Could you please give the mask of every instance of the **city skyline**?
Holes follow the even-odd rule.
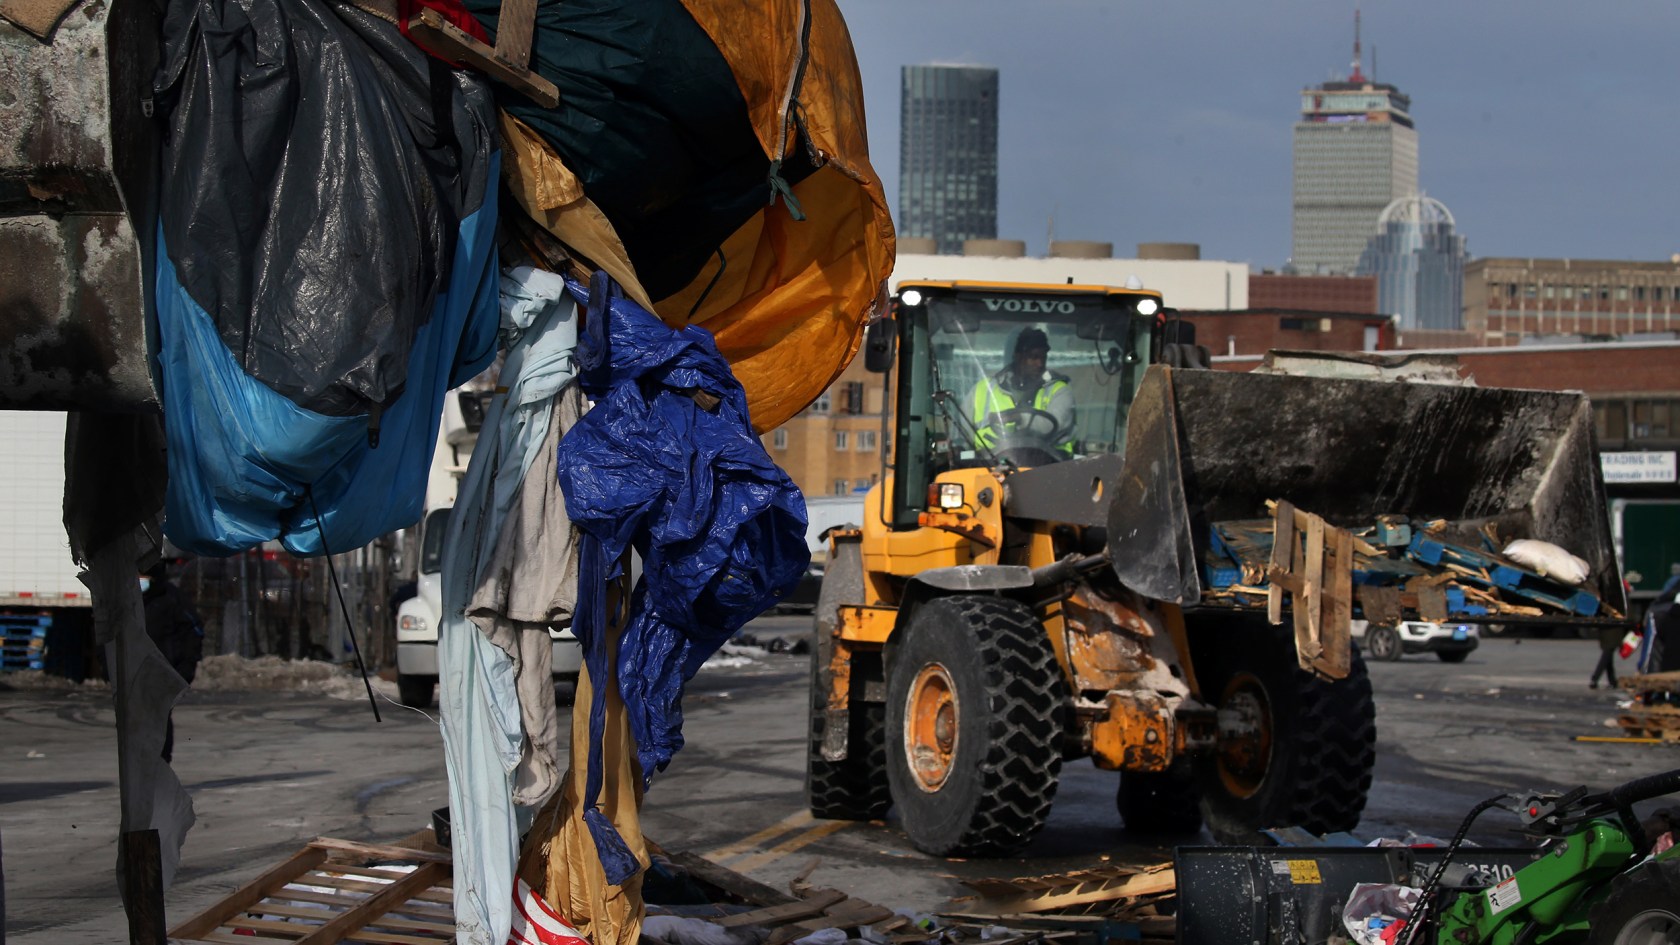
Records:
[[[1245,262],[1256,269],[1282,267],[1290,254],[1291,136],[1303,88],[1350,73],[1355,4],[1336,1],[1250,6],[1229,1],[1127,8],[1098,0],[1045,0],[1027,17],[997,0],[840,0],[863,69],[872,157],[896,209],[899,69],[908,64],[968,64],[1000,69],[998,237],[1026,240],[1030,253],[1043,254],[1050,238],[1112,241],[1117,255],[1130,255],[1138,242],[1179,241],[1200,243],[1205,257]],[[1427,0],[1405,6],[1362,3],[1365,74],[1403,88],[1427,140],[1420,162],[1420,188],[1450,205],[1479,254],[1664,261],[1680,249],[1680,192],[1668,171],[1680,143],[1680,123],[1672,120],[1672,73],[1665,41],[1680,24],[1680,7],[1651,0],[1591,9],[1554,0],[1495,0],[1466,7]]]

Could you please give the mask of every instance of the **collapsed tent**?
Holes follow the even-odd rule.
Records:
[[[561,90],[559,107],[547,110],[498,85],[498,100],[506,109],[510,191],[524,210],[588,263],[613,275],[629,295],[674,328],[693,323],[707,328],[744,388],[758,430],[775,428],[821,394],[856,353],[865,321],[877,305],[894,257],[893,231],[884,196],[867,158],[862,89],[848,32],[833,0],[780,0],[755,5],[708,0],[538,0],[531,67]],[[467,6],[493,33],[498,22],[499,0],[468,0]]]
[[[298,555],[354,548],[417,519],[444,392],[482,370],[494,356],[498,156],[493,103],[482,81],[434,62],[379,17],[315,0],[173,0],[165,13],[164,54],[153,93],[165,116],[155,292],[170,471],[165,528],[176,545],[197,553],[224,554],[277,538]]]

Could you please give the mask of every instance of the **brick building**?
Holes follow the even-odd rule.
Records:
[[[1465,266],[1464,328],[1485,338],[1487,344],[1514,344],[1525,335],[1622,335],[1680,330],[1680,255],[1666,262],[1648,262],[1515,258],[1485,258],[1472,261]]]
[[[1180,316],[1194,324],[1198,343],[1207,347],[1216,358],[1259,356],[1271,350],[1334,351],[1365,351],[1388,350],[1397,346],[1393,318],[1374,314],[1353,312],[1315,311],[1292,308],[1179,312]]]
[[[883,452],[890,444],[883,441],[884,376],[866,371],[861,353],[845,370],[839,380],[805,410],[762,438],[772,460],[782,467],[807,496],[846,495],[865,489],[877,480],[882,470]]]
[[[1376,276],[1335,276],[1295,275],[1263,272],[1248,276],[1248,304],[1251,309],[1296,309],[1304,311],[1377,314],[1378,286]]]

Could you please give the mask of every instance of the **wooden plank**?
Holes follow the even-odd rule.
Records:
[[[409,20],[409,36],[425,49],[447,60],[462,62],[514,88],[545,108],[553,109],[560,103],[557,86],[538,74],[522,68],[517,69],[502,61],[493,49],[446,20],[435,11],[427,7]]]
[[[409,872],[396,866],[365,866],[343,863],[332,863],[327,868],[334,872],[377,879],[400,879]],[[452,884],[452,877],[445,877],[433,884],[435,888],[450,888]]]
[[[228,895],[208,909],[169,932],[170,938],[185,939],[199,939],[220,926],[225,918],[241,913],[273,891],[287,884],[303,873],[325,861],[328,851],[314,846],[310,846]]]
[[[1274,625],[1281,624],[1284,587],[1279,583],[1279,573],[1289,574],[1293,567],[1293,550],[1298,542],[1295,535],[1294,507],[1286,501],[1279,501],[1274,512],[1274,538],[1267,578],[1272,582],[1268,592],[1268,621]]]
[[[237,935],[217,930],[214,930],[198,937],[193,937],[192,941],[216,943],[223,945],[293,945],[295,939],[280,939],[258,936]]]
[[[858,900],[847,899],[834,907],[846,911],[836,911],[817,918],[774,929],[764,945],[782,945],[821,930],[832,928],[855,928],[865,926],[893,917],[895,913],[890,909]]]
[[[976,905],[991,914],[1031,913],[1077,905],[1172,892],[1176,889],[1175,870],[1164,868],[1155,871],[1103,878],[1095,877],[1071,883],[1060,891],[1023,894],[1011,897],[987,898]]]
[[[846,894],[836,889],[812,889],[799,900],[794,902],[712,920],[713,924],[725,928],[758,925],[776,925],[795,919],[802,919],[821,914],[825,909],[846,898]]]
[[[1297,618],[1297,642],[1298,652],[1304,661],[1316,661],[1321,651],[1322,616],[1324,583],[1325,523],[1318,516],[1311,516],[1307,522],[1304,558],[1305,569],[1303,587],[1306,617],[1304,641],[1300,633],[1301,623]],[[1298,598],[1294,607],[1298,615],[1302,610],[1302,603]]]
[[[295,882],[346,890],[352,892],[370,894],[379,892],[390,884],[343,876],[334,876],[317,871],[313,871]],[[415,899],[452,905],[454,901],[452,891],[434,886],[416,894]],[[406,873],[389,875],[392,882],[405,878]],[[339,867],[327,867],[335,870]]]
[[[156,828],[122,832],[119,837],[119,855],[124,867],[121,876],[131,945],[167,945],[160,837]]]
[[[400,881],[391,884],[300,940],[300,945],[334,945],[371,923],[384,913],[407,901],[412,894],[429,886],[434,879],[447,869],[440,863],[427,863]]]
[[[494,53],[496,57],[509,66],[517,70],[528,70],[534,30],[536,0],[501,0]]]
[[[1333,679],[1345,678],[1351,669],[1352,644],[1351,639],[1351,624],[1353,604],[1352,568],[1354,556],[1352,533],[1342,529],[1330,529],[1330,573],[1327,579],[1325,600],[1328,604],[1320,630],[1319,644],[1324,652],[1320,670]]]
[[[455,929],[453,921],[430,922],[401,916],[402,906],[384,915],[377,923],[381,927],[445,933],[453,937]],[[298,905],[290,905],[266,900],[252,908],[248,913],[280,915],[292,918],[300,918],[324,921],[331,918],[335,913],[320,909],[314,909]]]
[[[449,852],[434,852],[387,844],[374,844],[328,838],[318,838],[310,842],[309,846],[328,851],[338,858],[343,854],[349,854],[367,860],[414,861],[428,863],[452,864],[452,858]]]
[[[346,893],[341,895],[289,888],[272,896],[271,901],[315,902],[341,909],[352,908],[369,898],[363,895]],[[405,903],[391,910],[407,915],[424,916],[453,921],[453,912],[446,906],[425,904],[412,897]]]

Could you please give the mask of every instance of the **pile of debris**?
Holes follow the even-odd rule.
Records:
[[[1469,526],[1444,520],[1418,521],[1399,515],[1381,515],[1363,529],[1340,529],[1285,502],[1269,502],[1272,519],[1213,522],[1202,566],[1207,601],[1241,607],[1269,606],[1275,621],[1282,592],[1312,596],[1315,610],[1326,606],[1352,615],[1355,608],[1370,622],[1392,625],[1410,614],[1427,621],[1497,617],[1540,618],[1550,614],[1618,619],[1621,615],[1583,585],[1586,565],[1556,546],[1534,541],[1502,542],[1495,522]]]
[[[1616,718],[1616,723],[1629,738],[1655,739],[1672,743],[1680,743],[1680,670],[1632,676],[1623,680],[1622,687],[1633,692],[1633,698]]]

